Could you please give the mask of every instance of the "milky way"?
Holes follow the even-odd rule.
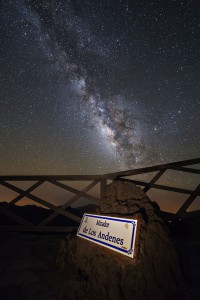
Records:
[[[90,75],[90,70],[92,61],[86,62],[86,57],[92,54],[95,56],[94,60],[95,64],[101,64],[101,59],[108,56],[111,51],[111,46],[104,47],[95,35],[93,36],[87,22],[82,26],[82,18],[75,15],[73,1],[66,1],[65,10],[63,14],[63,5],[55,11],[55,7],[47,4],[39,5],[33,2],[33,8],[29,6],[23,6],[26,19],[31,22],[38,32],[40,43],[45,53],[55,66],[66,78],[66,82],[74,92],[77,100],[85,102],[82,107],[87,113],[86,119],[89,119],[89,124],[101,129],[102,136],[110,142],[120,162],[124,162],[125,166],[133,167],[144,158],[145,149],[142,145],[141,138],[138,128],[140,125],[134,119],[131,119],[131,115],[124,106],[126,99],[117,94],[104,95],[98,85],[98,77]],[[34,9],[39,10],[36,16]],[[123,4],[120,8],[124,9]]]
[[[55,172],[59,173],[82,172],[104,172],[127,169],[175,160],[197,157],[200,151],[198,132],[200,124],[199,117],[199,58],[200,10],[196,1],[185,0],[180,3],[176,1],[124,1],[120,0],[96,1],[83,0],[79,1],[65,0],[48,1],[30,0],[17,0],[15,1],[3,1],[2,15],[3,35],[2,53],[3,61],[2,107],[1,114],[2,148],[4,160],[3,170],[15,171],[12,167],[13,148],[16,165],[20,172],[25,171],[23,164],[38,173]]]

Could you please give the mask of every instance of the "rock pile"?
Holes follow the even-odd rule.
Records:
[[[69,236],[62,242],[57,259],[58,266],[64,270],[73,268],[73,275],[70,282],[66,283],[65,294],[66,299],[73,300],[78,299],[97,300],[101,299],[114,300],[130,300],[134,299],[141,300],[145,299],[149,300],[157,299],[161,300],[184,299],[185,280],[182,273],[178,256],[164,223],[157,215],[158,206],[149,199],[143,191],[132,182],[117,180],[107,186],[106,194],[99,208],[97,213],[105,215],[136,219],[138,220],[138,225],[136,239],[136,250],[134,258],[126,257],[118,253],[77,237],[73,234]]]

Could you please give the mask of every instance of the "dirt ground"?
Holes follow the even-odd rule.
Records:
[[[22,233],[16,233],[0,232],[0,299],[5,300],[63,300],[62,294],[66,283],[69,279],[70,272],[64,273],[60,272],[56,265],[56,258],[61,241],[65,236],[65,234],[44,234]],[[196,300],[200,298],[200,241],[192,241],[176,240],[176,245],[182,261],[184,270],[191,287],[191,289],[188,295],[188,299]]]
[[[61,241],[65,235],[52,234],[50,235],[26,233],[0,233],[0,299],[5,300],[51,300],[55,299],[58,300],[62,299],[62,289],[64,286],[67,279],[66,274],[59,271],[56,266],[56,257]]]

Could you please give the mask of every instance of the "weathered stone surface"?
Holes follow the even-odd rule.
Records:
[[[142,210],[148,211],[148,215],[154,214],[155,207],[155,203],[151,202],[151,201],[143,191],[142,189],[138,187],[133,183],[129,181],[124,181],[116,180],[112,184],[107,186],[106,191],[106,195],[101,204],[99,208],[98,212],[104,214],[120,214],[124,215],[133,214]]]
[[[108,199],[109,202],[116,201],[116,199],[120,201],[132,199],[139,200],[141,200],[146,197],[146,195],[143,191],[143,190],[136,186],[136,185],[129,181],[125,181],[117,180],[112,183],[112,184],[107,186],[106,189],[106,200]]]
[[[64,294],[66,299],[73,300],[85,299],[96,300],[102,299],[115,300],[130,300],[135,299],[140,300],[163,299],[161,300],[184,299],[184,290],[186,286],[185,280],[182,272],[178,256],[163,221],[156,215],[157,206],[137,187],[133,183],[121,181],[114,181],[107,189],[106,196],[99,210],[100,213],[120,217],[130,217],[138,220],[138,230],[136,240],[136,253],[134,258],[129,258],[95,244],[72,235],[67,237],[62,243],[57,259],[57,263],[62,270],[73,268],[73,275],[70,280],[66,285]]]

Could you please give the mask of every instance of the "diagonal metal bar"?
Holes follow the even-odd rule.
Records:
[[[25,191],[19,195],[10,202],[8,203],[6,207],[8,208],[20,201],[23,198],[27,196],[25,195],[27,195],[38,187],[46,181],[42,180],[40,181],[39,181],[34,184]]]
[[[133,170],[129,170],[120,172],[106,174],[105,173],[104,178],[111,179],[116,179],[120,177],[135,175],[152,172],[161,170],[162,169],[170,169],[174,167],[181,166],[188,166],[196,164],[200,164],[200,158],[196,158],[196,159],[181,161],[165,164],[159,165],[143,168]]]
[[[79,222],[80,222],[80,218],[64,210],[64,206],[58,207],[42,199],[31,194],[32,191],[45,181],[47,181],[75,194],[65,205],[66,207],[81,197],[87,198],[98,203],[99,204],[101,200],[86,193],[89,191],[84,189],[80,191],[71,187],[61,183],[60,181],[70,180],[75,181],[84,180],[82,181],[93,180],[98,182],[101,181],[101,198],[103,197],[105,189],[105,183],[107,179],[113,180],[117,179],[124,180],[129,180],[140,186],[144,186],[144,191],[146,192],[151,188],[186,194],[190,195],[184,203],[177,213],[181,214],[181,217],[188,217],[193,215],[193,212],[186,212],[187,209],[191,204],[195,200],[196,196],[200,196],[200,185],[193,191],[191,190],[155,184],[156,182],[162,175],[166,169],[196,174],[200,174],[200,170],[189,166],[200,164],[200,157],[195,159],[181,161],[143,168],[102,175],[49,175],[13,176],[0,176],[0,184],[20,194],[11,201],[8,205],[8,208],[19,201],[24,197],[26,197],[55,211],[50,215],[52,219],[56,215],[60,214]],[[47,228],[51,226],[36,226],[28,221],[16,215],[3,207],[1,212],[21,224],[19,230],[23,230],[23,228],[30,228],[27,230],[32,230],[37,227],[38,230]],[[154,178],[149,183],[137,180],[125,179],[124,177],[133,175],[151,173],[149,172],[158,172]],[[33,186],[26,190],[23,190],[5,181],[37,181]],[[43,222],[46,224],[48,223],[47,217]]]
[[[105,195],[107,183],[107,179],[103,178],[105,179],[101,179],[100,183],[101,185],[100,184],[101,190],[101,199],[102,201]]]
[[[76,201],[82,196],[82,192],[86,193],[87,192],[91,189],[97,184],[98,184],[99,180],[95,180],[86,187],[75,196],[73,197],[62,206],[61,205],[61,209],[65,210],[68,207]],[[59,214],[56,212],[54,212],[50,215],[40,223],[39,222],[38,226],[46,225],[47,224]]]
[[[51,180],[49,180],[49,182],[57,186],[73,193],[78,195],[80,193],[82,197],[86,198],[92,201],[97,203],[98,204],[100,203],[100,199],[96,197],[90,195],[84,192],[78,190],[67,185],[57,181]]]
[[[199,216],[200,218],[200,210],[194,210],[196,211],[185,212],[182,216],[181,214],[182,219],[183,217],[186,218],[196,217]]]
[[[38,197],[31,194],[27,194],[26,197],[32,200],[49,208],[68,218],[75,220],[76,222],[80,222],[81,220],[81,218],[69,212],[64,211],[58,207]],[[1,181],[0,180],[0,184],[14,191],[15,191],[20,194],[24,192],[26,192],[25,191],[7,182]]]
[[[191,194],[188,198],[177,212],[176,214],[181,216],[182,214],[186,213],[187,208],[190,206],[200,192],[200,183],[196,188]]]
[[[169,191],[176,192],[178,193],[189,194],[189,195],[193,193],[193,191],[192,190],[184,189],[173,187],[163,185],[153,184],[152,183],[151,188],[152,188],[164,190]],[[118,179],[122,180],[127,181],[127,180],[136,184],[137,185],[144,186],[148,186],[148,183],[146,182],[141,181],[137,180],[133,180],[120,178]],[[196,192],[196,195],[199,196],[200,196],[200,192]]]
[[[51,180],[66,181],[70,180],[75,181],[84,181],[99,180],[105,176],[103,175],[2,175],[4,176],[0,176],[0,180],[5,181],[35,181],[42,180],[46,181]]]
[[[0,212],[7,216],[11,219],[22,225],[27,226],[32,226],[35,225],[31,222],[23,218],[8,210],[6,208],[0,207]]]
[[[200,174],[200,170],[199,169],[195,169],[186,167],[177,166],[177,167],[170,168],[171,170],[175,170],[179,171],[192,173],[196,174]]]
[[[12,175],[5,176],[0,176],[0,180],[5,181],[29,181],[46,180],[44,181],[51,180],[55,180],[59,181],[70,180],[76,181],[83,180],[85,181],[90,180],[99,180],[104,178],[111,179],[115,179],[119,177],[129,176],[134,175],[151,172],[158,171],[162,169],[170,169],[176,167],[180,167],[189,166],[197,164],[200,164],[200,158],[196,158],[196,159],[187,160],[170,163],[143,168],[113,173],[106,174],[102,175],[22,175],[18,176]]]
[[[184,189],[173,187],[166,186],[162,185],[154,184],[153,183],[152,188],[164,190],[175,192],[180,193],[187,194],[191,194],[193,191],[192,190]],[[198,193],[197,195],[199,195]]]
[[[152,183],[153,184],[157,181],[158,181],[159,178],[165,173],[166,169],[162,170],[160,170],[155,176],[148,184],[146,187],[145,186],[143,190],[145,193],[152,187]]]

